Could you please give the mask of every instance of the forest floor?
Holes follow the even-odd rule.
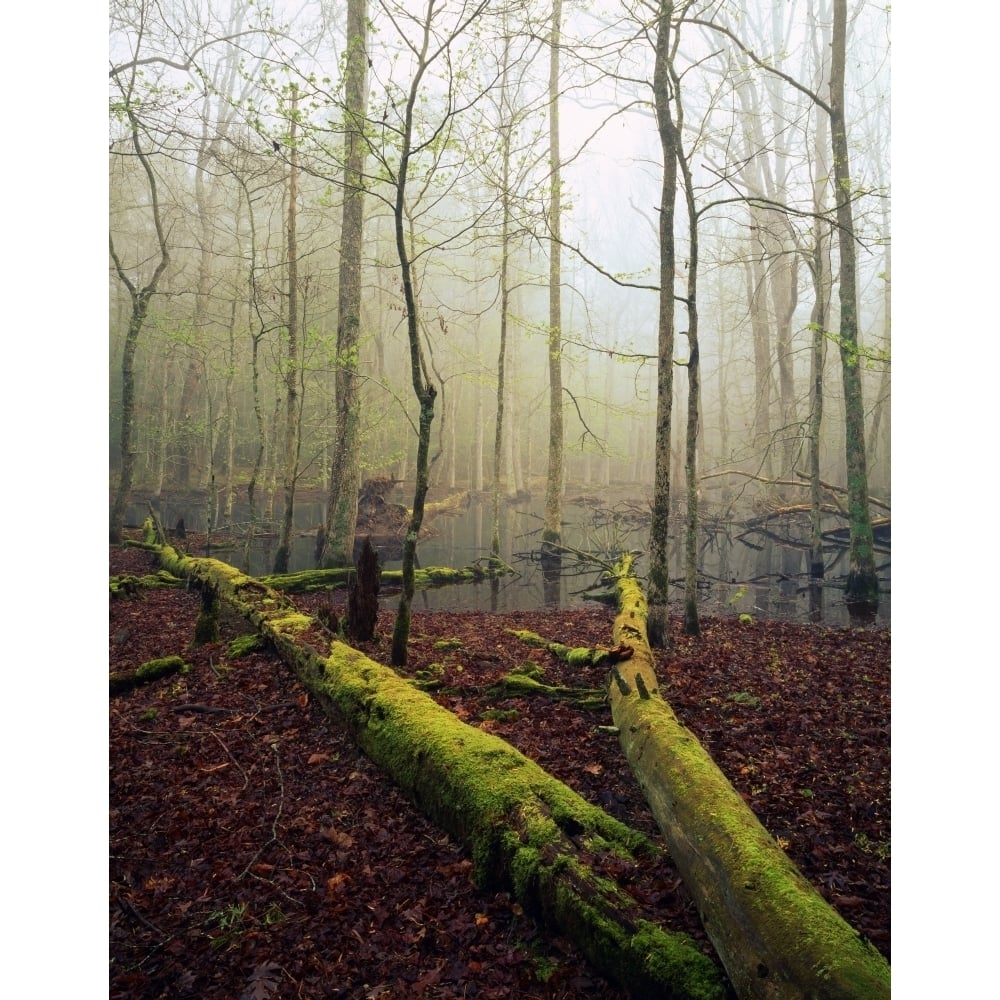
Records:
[[[190,648],[200,597],[186,589],[156,588],[110,602],[110,670],[130,669],[151,658],[180,654],[193,669],[110,699],[110,995],[111,999],[426,998],[621,998],[626,996],[589,967],[569,941],[546,931],[505,892],[477,890],[470,879],[471,861],[462,847],[427,821],[354,745],[344,728],[324,715],[271,650],[230,657],[227,643],[252,630],[241,618],[223,613],[221,642]],[[685,638],[677,622],[672,653],[656,655],[664,695],[805,875],[856,929],[890,957],[890,633],[885,627],[848,629],[732,618],[706,619],[700,639]],[[534,660],[549,684],[599,688],[605,671],[568,667],[518,641],[508,630],[525,628],[570,645],[611,644],[612,611],[598,606],[507,614],[414,612],[407,674],[439,682],[432,696],[470,724],[498,734],[590,801],[662,844],[656,825],[613,735],[598,728],[612,723],[607,706],[588,711],[561,700],[493,697],[488,689],[513,668]],[[675,867],[668,860],[616,873],[621,884],[667,929],[687,931],[714,955]],[[137,548],[110,547],[110,573],[148,573],[152,557]],[[360,646],[370,657],[387,664],[393,615],[379,616],[380,640]],[[294,598],[307,611],[328,597]]]

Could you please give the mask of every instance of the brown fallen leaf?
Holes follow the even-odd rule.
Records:
[[[329,893],[334,894],[339,892],[350,880],[350,875],[341,872],[327,879],[327,889]]]
[[[321,834],[332,843],[341,848],[348,849],[354,846],[354,839],[351,835],[332,827],[321,827]]]

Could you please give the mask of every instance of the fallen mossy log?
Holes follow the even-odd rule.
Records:
[[[502,677],[488,692],[494,696],[510,697],[541,696],[569,703],[581,709],[588,710],[607,709],[607,697],[604,689],[580,688],[547,684],[540,680],[541,671],[533,672],[515,669]]]
[[[181,586],[183,582],[162,569],[159,573],[140,576],[129,574],[114,575],[109,577],[109,594],[112,599],[116,598],[137,596],[140,590],[159,587],[176,587]]]
[[[469,506],[470,500],[470,491],[462,491],[443,498],[441,500],[424,503],[424,517],[432,517],[444,513],[455,513]],[[412,510],[407,510],[407,515],[412,517]]]
[[[154,659],[145,662],[133,670],[109,672],[109,692],[112,696],[130,691],[142,685],[151,681],[183,671],[187,665],[181,656],[175,655]]]
[[[284,593],[298,593],[320,590],[344,588],[357,571],[352,567],[309,570],[293,573],[262,576],[258,578],[264,584]],[[455,584],[482,581],[488,577],[488,571],[478,566],[470,566],[465,568],[431,567],[415,570],[415,588],[422,589]],[[381,570],[381,582],[398,585],[402,584],[402,570]]]
[[[634,647],[634,658],[613,668],[609,685],[612,713],[623,749],[686,884],[696,902],[704,926],[740,998],[767,998],[771,1000],[877,1000],[890,996],[890,968],[884,957],[826,902],[771,837],[695,737],[679,720],[659,692],[646,630],[647,602],[627,556],[616,568],[619,612],[614,624],[614,640]]]
[[[561,661],[571,666],[597,666],[629,659],[633,654],[632,648],[625,643],[613,648],[595,647],[570,647],[561,643],[547,640],[533,632],[528,630],[507,630],[525,643],[536,648],[544,649]]]
[[[218,560],[184,557],[168,545],[158,550],[164,567],[214,591],[256,625],[323,708],[346,724],[363,750],[407,793],[420,810],[470,849],[477,885],[509,888],[520,904],[575,941],[590,961],[636,996],[683,1000],[723,1000],[728,992],[721,972],[687,935],[668,932],[645,918],[636,900],[584,862],[584,855],[630,858],[637,866],[659,855],[646,838],[593,806],[500,738],[465,724],[395,672],[337,640],[321,653],[302,639],[317,623],[299,612],[280,593]]]

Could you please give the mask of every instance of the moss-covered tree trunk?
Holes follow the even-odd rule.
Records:
[[[667,648],[670,642],[668,600],[669,583],[668,564],[671,475],[670,471],[673,388],[675,243],[674,234],[677,176],[677,131],[672,117],[670,72],[672,55],[671,30],[673,3],[661,0],[656,21],[657,34],[653,86],[653,95],[663,163],[659,220],[659,292],[656,429],[654,487],[649,546],[649,637],[655,647]]]
[[[613,669],[608,692],[623,749],[686,884],[696,902],[703,923],[741,1000],[877,1000],[890,995],[890,968],[882,956],[829,906],[777,845],[695,737],[678,719],[660,693],[646,631],[647,603],[626,556],[617,583],[619,610],[614,626],[614,641],[633,646],[633,656]]]
[[[846,428],[845,432],[850,528],[850,566],[846,590],[847,606],[873,612],[879,604],[879,586],[874,560],[874,546],[869,503],[863,396],[858,338],[859,330],[856,279],[855,234],[853,223],[853,197],[846,121],[844,105],[847,19],[847,0],[834,0],[830,94],[830,119],[840,260],[839,290],[840,304],[840,324],[839,341],[842,370]]]
[[[347,725],[362,749],[408,794],[417,808],[470,849],[476,884],[509,889],[520,903],[556,931],[573,939],[593,964],[638,997],[684,1000],[724,1000],[727,994],[722,973],[688,936],[668,932],[644,918],[640,905],[613,882],[596,874],[584,859],[584,854],[630,859],[637,865],[657,856],[657,849],[639,834],[587,802],[504,741],[464,723],[396,673],[337,640],[321,652],[303,642],[303,634],[315,624],[277,592],[219,560],[187,558],[166,545],[158,550],[164,568],[212,589],[256,625],[324,709]]]

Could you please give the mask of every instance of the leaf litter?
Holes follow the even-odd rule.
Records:
[[[322,998],[622,998],[626,995],[589,966],[570,941],[541,927],[508,893],[477,890],[465,850],[422,816],[355,746],[339,723],[324,716],[277,657],[265,649],[230,659],[227,645],[251,627],[223,614],[221,642],[190,648],[200,598],[189,590],[158,588],[110,603],[109,668],[127,670],[155,657],[180,654],[193,668],[110,700],[109,878],[110,996],[114,999],[273,997]],[[736,617],[705,620],[698,640],[674,630],[674,650],[656,657],[664,695],[803,873],[858,931],[890,958],[890,633],[885,627],[837,628],[772,621],[739,622]],[[609,710],[537,696],[506,696],[499,681],[531,664],[551,687],[602,688],[603,668],[571,667],[519,642],[510,629],[526,629],[571,646],[611,644],[612,612],[605,607],[506,613],[414,612],[407,676],[433,680],[429,694],[466,721],[501,736],[590,801],[662,844],[657,827],[616,741]],[[605,871],[666,928],[688,932],[713,954],[679,874],[667,858],[642,867],[605,861]],[[150,556],[138,549],[110,547],[110,572],[141,575],[151,569]],[[387,664],[393,614],[381,612],[376,640],[358,648]],[[307,612],[330,597],[304,594],[294,600]]]

